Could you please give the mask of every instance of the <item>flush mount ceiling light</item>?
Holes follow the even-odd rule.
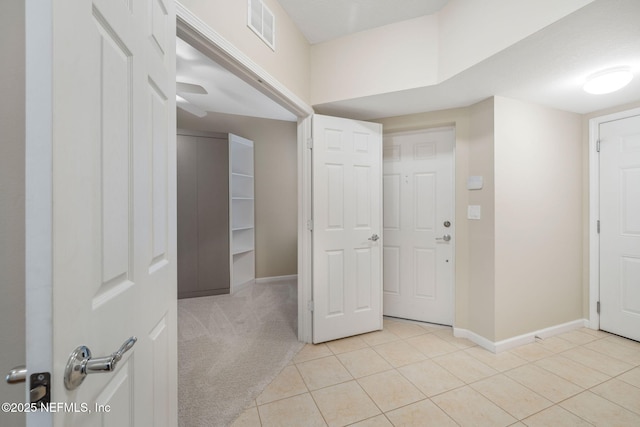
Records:
[[[629,84],[633,77],[630,67],[625,66],[603,70],[593,74],[588,77],[583,87],[583,90],[591,94],[607,94],[618,90]]]

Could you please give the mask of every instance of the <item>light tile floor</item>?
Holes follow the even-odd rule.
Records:
[[[497,354],[489,352],[467,340],[453,337],[451,328],[384,318],[384,330],[318,345],[306,345],[283,371],[236,421],[233,427],[274,426],[465,426],[640,426],[640,343],[599,331],[579,329]]]

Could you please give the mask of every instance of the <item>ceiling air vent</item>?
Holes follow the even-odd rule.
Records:
[[[271,49],[275,51],[275,18],[273,14],[261,0],[248,0],[248,25]]]

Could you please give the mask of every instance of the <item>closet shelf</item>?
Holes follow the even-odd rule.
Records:
[[[232,228],[232,231],[235,231],[248,230],[256,228],[253,226],[245,226],[243,227],[238,227]]]
[[[255,190],[253,142],[230,134],[230,169],[231,173],[229,182],[230,188],[231,210],[231,252],[232,290],[248,282],[255,280]]]
[[[238,249],[234,251],[233,250],[233,255],[238,255],[254,251],[255,250],[252,246],[252,248],[244,248]]]
[[[236,172],[232,172],[232,175],[235,176],[249,178],[254,178],[254,175],[251,175],[243,173]]]

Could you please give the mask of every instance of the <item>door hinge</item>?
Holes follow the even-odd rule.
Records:
[[[600,140],[598,139],[596,143],[596,151],[599,152],[600,152]]]
[[[596,307],[597,313],[598,314],[600,314],[601,308],[600,301],[597,301]]]
[[[308,303],[308,310],[312,312],[314,311],[314,302],[313,300],[309,300]]]
[[[307,223],[307,229],[311,231],[313,231],[313,220],[308,220]]]
[[[597,232],[599,235],[600,231],[600,220],[597,220]]]
[[[308,149],[312,149],[313,147],[313,138],[308,138],[307,141],[307,147]]]

